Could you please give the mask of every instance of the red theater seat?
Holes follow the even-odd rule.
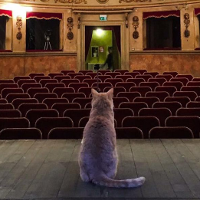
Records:
[[[68,99],[69,102],[72,102],[74,100],[72,99],[79,98],[86,98],[86,95],[83,93],[64,93],[62,96],[62,98],[64,98]]]
[[[143,139],[143,134],[142,130],[136,127],[117,127],[115,128],[116,132],[116,135],[117,139]]]
[[[177,91],[175,92],[174,92],[173,96],[184,96],[188,97],[191,101],[194,101],[197,97],[197,96],[196,92],[192,91]]]
[[[153,90],[149,87],[145,86],[134,86],[130,88],[129,92],[139,92],[143,98],[144,96],[145,98],[146,93],[151,91]]]
[[[37,83],[25,83],[20,87],[24,90],[25,94],[27,92],[29,88],[37,88],[35,87],[40,88],[41,88],[41,84]]]
[[[199,97],[200,95],[200,87],[198,86],[183,86],[181,89],[181,91],[194,91]]]
[[[128,92],[131,87],[136,86],[136,84],[132,82],[118,82],[118,84],[117,82],[115,86],[118,87],[123,87],[127,90],[124,92]]]
[[[47,139],[48,138],[48,134],[51,129],[59,127],[73,127],[73,122],[70,118],[66,117],[42,117],[38,119],[35,123],[35,127],[39,129],[42,133],[42,137],[43,139]]]
[[[135,102],[143,102],[147,104],[150,109],[155,102],[159,102],[159,98],[155,97],[137,97],[132,101]]]
[[[167,80],[164,78],[160,78],[154,77],[156,78],[150,78],[149,77],[148,82],[157,82],[161,87]]]
[[[16,109],[1,109],[0,112],[0,118],[12,118],[21,117],[22,115],[20,111]]]
[[[103,92],[105,87],[109,87],[112,88],[113,87],[111,83],[107,82],[105,82],[107,83],[103,82],[98,84],[97,83],[93,83],[92,86],[92,88],[97,88],[98,85],[99,87],[101,92]]]
[[[45,87],[46,84],[51,83],[57,83],[59,82],[55,79],[41,79],[39,83],[43,86],[41,87]]]
[[[145,96],[148,97],[155,97],[159,98],[160,101],[164,101],[165,98],[169,96],[169,93],[164,91],[149,91],[151,92],[147,92]]]
[[[148,74],[144,74],[142,75],[137,75],[136,78],[141,78],[145,80],[146,82],[151,78],[152,78],[154,77]]]
[[[70,73],[75,73],[75,71],[73,70],[62,70],[61,73],[65,75],[69,74]]]
[[[14,83],[14,80],[10,79],[2,79],[1,81],[0,79],[0,84],[7,83]]]
[[[18,84],[14,83],[0,83],[0,94],[4,88],[18,88]]]
[[[91,76],[87,75],[78,75],[73,78],[80,80],[78,81],[83,82],[84,82],[85,79],[91,79]]]
[[[180,108],[176,111],[176,115],[179,116],[199,116],[200,118],[200,108]]]
[[[69,84],[74,83],[79,83],[81,82],[77,79],[65,79],[60,82],[65,84],[65,87],[69,87]]]
[[[166,97],[164,101],[167,102],[171,102],[175,101],[181,103],[182,107],[186,107],[186,104],[191,101],[190,100],[188,97],[181,97],[183,96],[176,97],[172,96],[174,97]]]
[[[49,76],[53,79],[55,78],[53,77],[60,76],[65,76],[63,75],[65,74],[61,73],[57,72],[59,73],[49,73],[48,76]]]
[[[29,97],[34,97],[35,94],[42,93],[49,93],[49,92],[48,88],[44,87],[40,87],[42,88],[29,88],[27,91],[27,93],[31,96]]]
[[[90,87],[91,87],[93,83],[97,83],[97,79],[85,79],[84,78],[83,83],[87,83],[89,86]],[[99,78],[99,82],[103,82],[100,80]]]
[[[13,79],[16,84],[19,80],[26,79],[31,79],[31,77],[29,76],[17,76],[13,78]],[[1,83],[1,82],[0,81],[0,83]]]
[[[150,76],[155,77],[160,74],[157,72],[146,72],[142,75],[152,75]]]
[[[34,98],[38,100],[38,102],[42,103],[41,102],[45,99],[48,98],[58,98],[57,94],[53,93],[36,93],[34,96]]]
[[[160,74],[158,75],[156,75],[155,78],[163,78],[167,80],[168,82],[172,77],[173,79],[173,76],[169,74],[161,74],[163,75]]]
[[[53,78],[59,82],[63,81],[61,80],[66,80],[71,79],[71,77],[67,75],[58,75]]]
[[[68,99],[64,98],[46,98],[41,102],[47,105],[49,109],[51,108],[53,104],[58,103],[69,103]]]
[[[94,71],[90,70],[79,70],[79,73],[81,73],[85,75],[89,73],[92,73]]]
[[[130,71],[128,70],[116,69],[116,70],[113,71],[115,72],[119,72],[121,74],[125,74],[125,73]]]
[[[73,99],[72,103],[77,103],[82,106],[81,107],[81,108],[85,108],[85,106],[87,103],[91,103],[92,99],[93,98],[87,98],[83,97],[85,98],[77,98]]]
[[[13,105],[14,104],[8,103],[0,103],[0,110],[4,109],[2,110],[7,109],[15,109]]]
[[[159,83],[155,82],[142,82],[138,85],[141,86],[146,86],[151,88],[152,90],[153,92],[158,85],[159,87]]]
[[[178,91],[177,90],[176,87],[172,86],[159,86],[155,88],[155,91],[164,91],[168,93],[169,93],[170,96],[172,96],[174,92]]]
[[[190,74],[178,74],[177,73],[176,78],[187,78],[190,82],[193,78],[194,77]]]
[[[130,75],[118,75],[114,78],[118,78],[123,80],[123,82],[127,82],[125,81],[129,78],[132,78],[132,76]]]
[[[64,83],[49,83],[45,84],[45,87],[48,88],[49,92],[52,92],[55,88],[60,87],[66,87]]]
[[[172,81],[177,81],[175,82],[179,81],[177,82],[182,82],[182,83],[185,87],[189,81],[188,79],[183,77],[184,78],[179,77],[181,78],[175,77],[169,80]]]
[[[52,92],[57,94],[59,98],[65,93],[75,93],[75,92],[74,88],[70,87],[58,87],[54,88]]]
[[[104,75],[111,76],[111,78],[115,78],[117,76],[122,74],[119,72],[108,72]]]
[[[49,76],[36,76],[35,75],[34,80],[36,80],[36,82],[40,83],[41,80],[50,80],[52,78]]]
[[[83,73],[68,73],[67,75],[71,77],[71,79],[75,79],[75,76],[79,75],[83,75]]]
[[[42,139],[42,134],[40,130],[36,128],[7,128],[0,131],[0,139],[7,140],[11,140],[20,139],[20,140],[24,139],[28,140],[29,139]]]
[[[86,97],[91,97],[91,89],[93,88],[89,87],[82,87],[78,89],[78,93],[84,93]]]
[[[176,87],[177,91],[181,91],[180,90],[183,85],[183,83],[179,81],[168,81],[164,83],[163,82],[163,86],[171,86]]]
[[[20,79],[20,81],[19,79],[17,83],[20,88],[23,84],[28,83],[37,83],[35,79]]]
[[[124,76],[125,75],[129,75],[133,77],[131,78],[134,78],[141,73],[137,72],[125,72]]]
[[[67,86],[70,87],[74,88],[75,92],[77,92],[80,87],[88,87],[90,86],[86,83],[71,83]]]
[[[175,139],[186,138],[194,138],[193,134],[191,130],[191,129],[188,128],[183,126],[184,127],[155,127],[150,130],[149,134],[149,138],[152,139],[168,139],[173,138],[173,139],[177,138]]]
[[[141,78],[129,78],[125,81],[128,82],[130,82],[136,84],[134,85],[138,86],[141,84],[139,83],[145,82],[145,80]]]
[[[137,69],[138,70],[133,70],[133,72],[137,72],[141,74],[145,74],[143,73],[147,72],[147,70],[143,70]]]
[[[30,73],[29,75],[31,78],[32,79],[36,76],[45,76],[45,74],[43,73]]]
[[[23,103],[39,103],[37,99],[35,98],[16,98],[18,99],[14,99],[12,102],[12,103],[16,109]]]
[[[113,96],[115,97],[119,94],[118,93],[122,92],[126,92],[126,89],[123,87],[114,87],[113,90],[114,88],[114,92]],[[106,89],[105,87],[103,92],[108,92],[111,88],[110,87],[106,87]]]
[[[6,96],[6,100],[10,103],[15,99],[20,98],[30,98],[30,95],[27,93],[13,93],[9,94]]]
[[[142,95],[138,92],[121,92],[117,94],[117,97],[124,97],[128,99],[129,101],[130,102],[131,102],[135,99],[133,98],[139,97]]]
[[[175,71],[171,71],[169,72],[163,72],[163,75],[167,75],[165,74],[170,75],[174,77],[179,73]]]
[[[187,103],[186,107],[189,108],[200,108],[200,101],[191,101]]]
[[[4,88],[1,92],[2,99],[3,98],[5,98],[8,94],[15,93],[23,93],[23,90],[20,88]]]

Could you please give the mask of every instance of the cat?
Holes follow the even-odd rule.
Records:
[[[114,126],[113,97],[113,89],[111,89],[106,93],[98,93],[96,90],[92,89],[92,108],[90,114],[89,120],[84,129],[83,136],[82,144],[80,149],[79,158],[80,173],[81,179],[85,182],[91,182],[97,185],[109,187],[128,188],[141,186],[145,182],[145,178],[141,177],[133,179],[118,180],[114,180],[117,170],[118,159],[116,147],[116,134]]]

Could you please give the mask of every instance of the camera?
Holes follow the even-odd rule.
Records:
[[[99,64],[95,64],[94,66],[94,70],[98,70],[97,71],[100,69],[100,65]]]

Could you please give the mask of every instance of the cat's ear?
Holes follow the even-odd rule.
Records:
[[[109,99],[111,100],[113,97],[114,89],[112,87],[107,93]]]
[[[98,96],[98,92],[94,89],[92,87],[91,91],[93,99],[94,98]]]

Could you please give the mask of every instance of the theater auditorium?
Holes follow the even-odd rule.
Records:
[[[69,200],[155,200],[200,200],[200,20],[200,0],[194,0],[17,0],[0,0],[0,199]],[[114,124],[116,132],[119,162],[116,179],[125,179],[143,176],[147,179],[142,187],[125,189],[119,188],[109,188],[83,182],[80,177],[78,161],[78,156],[84,129],[89,119],[92,97],[91,91],[92,87],[99,92],[106,92],[114,87]]]

